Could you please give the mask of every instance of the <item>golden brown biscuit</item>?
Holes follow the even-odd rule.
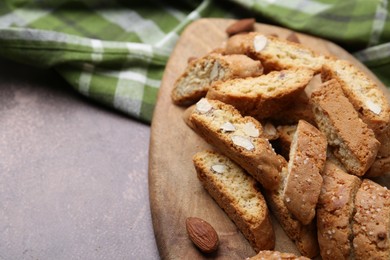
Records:
[[[257,77],[251,77],[243,79],[235,79],[217,82],[210,87],[206,97],[209,99],[215,99],[231,105],[237,109],[244,115],[252,116],[259,120],[267,118],[277,113],[282,110],[296,98],[302,92],[313,76],[313,71],[306,69],[293,70],[275,71],[268,74]]]
[[[324,62],[327,58],[314,52],[301,44],[278,38],[270,35],[266,36],[258,32],[251,32],[247,34],[236,35],[228,39],[225,50],[225,53],[230,54],[244,54],[254,59],[261,61],[266,71],[292,69],[309,69],[315,71],[315,73],[319,73]]]
[[[354,200],[356,193],[360,186],[361,180],[356,176],[348,174],[332,163],[327,161],[323,174],[323,184],[317,207],[317,218],[318,238],[322,260],[345,259],[351,259],[353,255],[352,236],[352,220],[354,209]]]
[[[241,231],[250,243],[256,252],[267,249],[273,249],[275,244],[275,236],[270,218],[269,211],[264,198],[254,178],[246,173],[242,168],[225,156],[211,151],[204,151],[196,154],[193,158],[194,165],[197,171],[197,175],[203,186]]]
[[[357,259],[390,259],[390,191],[384,187],[368,179],[364,179],[361,186],[356,194],[355,205],[356,212],[353,218],[353,240],[354,254]]]
[[[343,164],[349,173],[359,176],[363,176],[375,160],[380,144],[375,138],[374,132],[359,118],[358,114],[348,99],[344,95],[339,83],[335,80],[324,82],[320,89],[313,92],[311,97],[313,104],[313,110],[317,125],[322,132],[327,136],[328,144],[331,148],[334,154]]]
[[[323,180],[321,174],[326,160],[327,144],[326,137],[315,127],[303,120],[300,120],[292,140],[288,165],[288,172],[283,192],[284,202],[289,211],[300,221],[305,225],[309,224],[315,217],[315,211]]]
[[[263,69],[259,61],[255,61],[244,55],[227,55],[225,56],[218,53],[211,53],[203,57],[190,61],[185,71],[175,82],[171,95],[173,102],[178,105],[188,106],[198,101],[200,98],[205,96],[211,84],[219,80],[225,80],[235,78],[243,78],[251,76],[258,76],[263,73]]]
[[[313,221],[307,225],[304,225],[294,217],[291,213],[287,208],[283,200],[283,194],[284,184],[287,174],[287,167],[284,167],[281,172],[282,181],[278,189],[271,191],[266,189],[264,194],[266,198],[269,207],[272,213],[276,218],[288,237],[294,242],[297,248],[301,254],[307,257],[312,258],[319,254],[319,248],[317,238],[317,231],[316,226],[314,221]]]

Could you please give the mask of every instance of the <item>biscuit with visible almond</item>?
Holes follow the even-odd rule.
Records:
[[[317,125],[322,132],[326,135],[329,145],[333,153],[340,161],[344,166],[348,172],[357,176],[363,176],[375,160],[380,144],[376,138],[374,133],[359,117],[358,113],[348,99],[344,95],[339,83],[335,80],[331,80],[322,84],[321,88],[313,92],[311,98],[313,105],[313,111]]]

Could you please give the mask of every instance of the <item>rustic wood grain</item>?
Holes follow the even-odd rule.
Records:
[[[220,46],[227,38],[225,31],[226,27],[233,23],[233,20],[217,19],[201,19],[189,25],[182,35],[167,65],[162,82],[151,130],[149,173],[149,190],[152,216],[156,241],[162,259],[201,259],[205,258],[228,259],[243,259],[256,254],[245,239],[225,214],[205,191],[197,179],[195,170],[192,163],[192,156],[197,152],[209,146],[190,129],[185,124],[182,118],[184,109],[173,105],[170,98],[170,94],[175,80],[185,69],[189,57],[199,57]],[[192,244],[186,235],[185,222],[186,218],[192,216],[203,218],[215,228],[220,237],[220,246],[218,251],[210,256],[202,255]],[[323,54],[332,54],[338,57],[352,61],[374,78],[375,76],[343,49],[332,43],[321,39],[297,33],[301,43]],[[273,219],[277,239],[276,249],[287,252],[298,253],[294,245],[286,236],[284,232]],[[255,30],[268,34],[276,34],[282,38],[286,38],[292,31],[283,28],[262,24],[256,24]]]

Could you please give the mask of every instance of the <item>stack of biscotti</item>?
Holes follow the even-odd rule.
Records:
[[[233,55],[242,55],[248,58],[248,65],[258,62],[264,67],[264,73],[215,79],[200,96],[193,96],[190,103],[197,103],[186,111],[184,119],[188,125],[217,151],[202,152],[194,157],[194,165],[203,186],[233,221],[256,250],[261,252],[258,257],[284,257],[277,252],[268,251],[274,246],[264,246],[254,238],[262,233],[259,228],[249,227],[252,218],[246,208],[250,204],[240,205],[231,201],[247,202],[246,194],[257,194],[255,198],[262,198],[261,191],[264,195],[266,203],[259,202],[259,223],[264,223],[264,212],[271,212],[302,255],[311,258],[320,254],[323,259],[390,259],[390,218],[389,191],[384,187],[366,178],[380,176],[390,171],[390,105],[384,94],[374,81],[359,68],[349,62],[315,52],[301,44],[256,32],[231,36],[217,54],[209,54],[205,56],[229,57]],[[190,62],[186,74],[211,76],[211,69],[203,69],[204,57]],[[192,84],[181,87],[183,95],[193,89]],[[266,236],[272,237],[270,229],[264,228]],[[247,188],[254,183],[262,189]],[[178,80],[186,85],[183,74]],[[245,64],[235,64],[243,69]],[[175,85],[172,95],[178,90]],[[249,178],[250,182],[242,181]]]
[[[190,111],[186,120],[195,131],[219,151],[248,172],[265,190],[265,195],[273,213],[280,222],[286,233],[296,244],[300,252],[306,256],[313,257],[318,254],[318,245],[316,237],[316,230],[312,212],[314,203],[310,203],[310,209],[311,218],[304,223],[300,222],[289,210],[284,201],[285,197],[282,191],[289,186],[287,194],[301,189],[301,194],[306,185],[301,186],[292,181],[286,181],[285,171],[288,167],[286,160],[274,151],[261,124],[253,118],[248,116],[244,117],[232,106],[217,100],[210,100],[203,98]],[[326,154],[326,142],[314,127],[303,121],[297,131],[305,137],[296,136],[300,154],[294,156],[303,158],[301,153],[311,154],[309,166],[314,163],[318,173],[322,167],[317,165],[319,161],[324,161]],[[320,186],[316,185],[312,192],[318,195],[309,195],[309,197],[318,197]],[[312,141],[305,138],[307,134],[319,136]],[[203,179],[202,183],[212,196],[218,202],[216,195],[211,193]],[[317,180],[313,175],[312,181],[321,183],[322,179]],[[199,177],[200,168],[195,164]],[[246,229],[240,228],[245,236]],[[246,235],[251,244],[255,243]],[[265,248],[256,247],[257,251]],[[314,173],[309,172],[309,177]],[[294,177],[297,172],[293,172]],[[309,151],[316,151],[315,153]]]

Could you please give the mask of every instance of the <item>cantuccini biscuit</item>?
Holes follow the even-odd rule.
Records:
[[[353,64],[346,60],[330,59],[323,65],[321,76],[324,81],[335,79],[339,82],[343,90],[344,94],[350,101],[353,105],[355,109],[359,114],[360,118],[373,130],[377,139],[382,144],[377,155],[379,157],[390,157],[390,105],[386,97],[375,81],[366,75],[366,74]]]
[[[374,132],[377,135],[384,131],[390,124],[390,106],[384,94],[373,80],[353,64],[345,60],[333,59],[329,59],[324,65],[322,69],[321,75],[323,82],[333,79],[338,81],[342,89],[344,94],[349,100],[362,119]]]
[[[348,174],[331,162],[327,162],[323,172],[323,183],[317,207],[317,218],[318,238],[322,260],[345,259],[352,259],[353,255],[352,236],[353,238],[352,227],[352,221],[354,210],[354,201],[356,193],[360,186],[361,180],[356,176]]]
[[[276,218],[288,237],[294,242],[299,252],[303,255],[307,257],[312,258],[319,254],[319,248],[317,238],[317,232],[315,222],[313,221],[307,225],[303,225],[300,221],[295,218],[287,208],[283,200],[283,192],[285,180],[287,177],[287,165],[281,171],[282,180],[277,190],[270,191],[266,189],[264,194],[266,198],[269,207],[272,213]]]
[[[380,144],[375,138],[374,132],[359,118],[358,114],[350,102],[344,95],[339,83],[335,80],[331,80],[322,84],[321,88],[312,93],[313,110],[318,128],[327,136],[328,143],[334,154],[343,164],[349,173],[359,176],[363,176],[375,160]]]
[[[253,247],[256,252],[267,249],[273,249],[275,244],[275,236],[270,218],[269,211],[264,198],[254,178],[246,173],[242,168],[225,156],[211,151],[203,151],[196,154],[193,158],[194,165],[196,169],[198,177],[204,187],[222,209],[226,212],[229,217],[237,226]]]
[[[324,62],[327,58],[318,54],[301,44],[282,39],[269,35],[267,36],[258,32],[249,32],[251,33],[236,35],[229,38],[226,44],[225,53],[230,54],[244,54],[254,59],[261,61],[266,71],[290,69],[309,69],[313,70],[317,73],[319,73]]]
[[[275,189],[279,185],[280,179],[280,171],[285,160],[282,156],[276,154],[268,140],[261,137],[262,127],[258,121],[251,117],[242,117],[240,113],[232,106],[216,100],[209,100],[204,98],[197,103],[195,108],[189,116],[189,120],[194,130],[209,143],[237,163],[247,171],[258,181],[262,184],[265,189]]]
[[[292,140],[289,156],[288,169],[288,174],[285,182],[285,186],[283,191],[284,203],[291,213],[300,221],[307,226],[314,218],[316,211],[315,211],[323,180],[321,174],[326,159],[327,145],[326,137],[315,127],[303,120],[300,120]]]
[[[353,218],[353,241],[354,255],[356,259],[390,259],[390,191],[384,187],[368,179],[364,179],[356,194],[355,205],[356,212]]]
[[[257,120],[267,118],[277,113],[285,108],[289,104],[302,92],[313,76],[313,71],[306,69],[297,69],[293,70],[274,71],[258,77],[251,77],[243,79],[235,79],[217,82],[210,87],[206,97],[210,99],[215,99],[234,106],[237,109],[244,115],[254,116]]]
[[[211,53],[201,58],[190,61],[185,71],[175,82],[171,95],[173,102],[178,105],[190,105],[198,101],[200,98],[205,96],[208,90],[210,85],[219,80],[225,80],[235,78],[243,78],[251,76],[259,76],[264,72],[260,61],[256,61],[244,55],[227,55],[225,56],[218,53]]]

